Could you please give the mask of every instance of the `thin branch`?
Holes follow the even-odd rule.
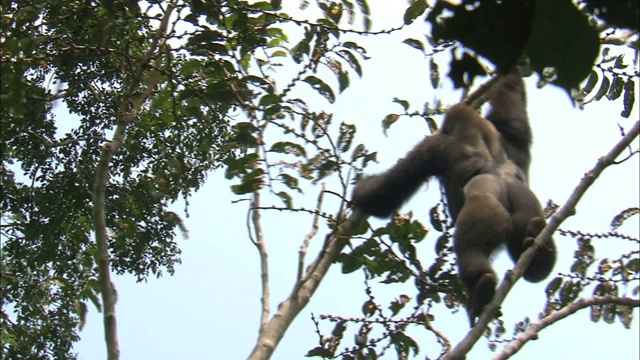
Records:
[[[608,154],[598,160],[593,169],[584,176],[567,201],[551,219],[545,228],[540,232],[532,246],[523,253],[514,269],[506,273],[504,278],[497,290],[493,299],[485,308],[479,319],[471,330],[445,358],[450,359],[463,359],[482,335],[486,326],[495,318],[504,299],[515,283],[521,276],[533,258],[537,249],[546,242],[565,219],[575,213],[576,205],[587,190],[607,167],[615,163],[615,160],[622,152],[638,135],[640,128],[640,122],[636,122],[632,128],[611,150]]]
[[[316,212],[313,218],[311,231],[306,235],[302,245],[301,246],[299,252],[298,270],[297,281],[302,281],[303,275],[304,265],[304,261],[310,241],[317,233],[319,228],[319,220],[322,207],[323,199],[326,188],[326,184],[322,183],[322,188],[318,196],[316,208]]]
[[[105,138],[94,136],[90,136],[74,138],[70,138],[53,142],[49,141],[41,135],[36,133],[28,128],[26,132],[31,135],[35,137],[44,145],[49,148],[53,148],[63,146],[70,144],[82,142],[82,141],[97,140],[104,142],[108,142],[110,140]]]
[[[439,343],[441,344],[442,348],[440,356],[437,358],[441,358],[446,355],[445,354],[451,350],[451,343],[449,339],[440,331],[433,326],[431,322],[431,321],[427,320],[423,325],[437,337]]]
[[[575,313],[580,310],[596,305],[613,304],[634,307],[640,307],[640,300],[624,297],[610,296],[603,296],[605,297],[595,296],[588,298],[583,298],[579,299],[560,310],[543,318],[539,321],[530,325],[526,332],[521,335],[510,343],[499,353],[494,356],[492,360],[500,360],[509,358],[520,350],[528,341],[537,339],[540,331],[545,328]]]
[[[261,278],[262,293],[261,300],[261,314],[259,334],[262,334],[265,330],[270,312],[270,299],[268,253],[264,240],[264,236],[261,225],[261,217],[260,210],[256,209],[260,204],[260,192],[257,191],[253,193],[252,203],[251,217],[254,230],[254,238],[253,242],[258,250],[260,258]]]

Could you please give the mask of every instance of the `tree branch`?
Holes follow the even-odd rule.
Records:
[[[543,318],[539,321],[530,325],[526,332],[510,343],[499,353],[494,356],[492,360],[499,360],[506,359],[518,352],[529,340],[537,340],[539,331],[573,314],[582,309],[595,305],[612,304],[623,305],[631,307],[640,307],[640,300],[624,297],[610,296],[603,296],[605,297],[595,296],[588,298],[583,298],[579,299],[558,311]]]
[[[317,200],[316,211],[314,215],[312,223],[312,227],[309,233],[305,237],[303,243],[300,248],[299,253],[298,270],[297,281],[302,281],[303,277],[304,261],[310,241],[317,233],[319,228],[319,221],[322,205],[324,195],[326,188],[326,184],[323,182],[322,187]]]
[[[495,318],[504,299],[515,283],[521,276],[533,258],[537,249],[548,240],[563,221],[569,216],[575,213],[576,205],[587,190],[608,166],[615,164],[615,160],[621,153],[638,135],[640,128],[640,122],[636,122],[630,131],[612,148],[608,154],[597,160],[595,167],[584,176],[567,201],[551,219],[545,228],[540,232],[532,246],[523,253],[514,269],[507,272],[502,282],[498,288],[493,299],[485,308],[479,319],[471,330],[445,358],[450,360],[464,359],[466,355],[481,336],[489,322]]]
[[[117,333],[117,325],[115,311],[115,305],[117,298],[115,289],[110,276],[110,262],[107,233],[105,199],[105,191],[109,176],[109,170],[111,159],[124,143],[126,129],[129,123],[137,116],[143,105],[155,88],[159,79],[159,71],[152,70],[151,75],[147,81],[145,89],[139,97],[132,101],[131,95],[135,87],[139,86],[138,82],[132,80],[131,87],[123,98],[116,116],[117,125],[111,142],[103,144],[100,159],[97,166],[93,189],[93,213],[97,251],[98,277],[103,306],[103,319],[105,331],[105,339],[107,347],[107,356],[109,360],[117,360],[120,354]],[[167,25],[174,5],[169,4],[157,32],[157,44],[153,48],[153,55],[149,57],[149,62],[155,61],[158,66],[161,60],[160,52],[155,51],[165,46]],[[146,68],[143,62],[140,66],[140,78]],[[133,105],[130,111],[126,112],[129,103]]]
[[[260,192],[256,191],[253,195],[252,203],[251,217],[255,234],[254,244],[258,250],[260,258],[261,280],[262,289],[261,304],[262,309],[261,311],[260,328],[259,333],[264,333],[270,311],[270,294],[268,258],[268,252],[265,245],[263,232],[261,226],[261,216],[260,212],[257,208],[260,204]]]
[[[366,219],[367,215],[356,209],[348,219],[341,223],[337,229],[327,235],[325,241],[325,246],[321,249],[313,263],[310,264],[302,281],[296,283],[291,293],[286,300],[279,304],[278,310],[261,330],[257,342],[248,359],[253,360],[265,360],[270,358],[292,321],[307,304],[328,271],[335,258],[346,245],[350,235],[360,222]]]

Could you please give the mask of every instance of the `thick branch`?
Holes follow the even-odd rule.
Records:
[[[265,326],[261,330],[256,345],[249,356],[250,360],[265,360],[270,358],[279,342],[294,319],[307,304],[328,271],[335,258],[345,246],[352,232],[360,222],[367,217],[357,209],[354,213],[333,232],[327,235],[324,246],[319,253],[313,263],[309,265],[307,272],[301,282],[297,282],[288,298],[278,305],[278,310]]]
[[[526,332],[510,343],[499,353],[494,356],[492,360],[500,360],[509,358],[516,353],[530,340],[537,340],[539,331],[573,314],[582,309],[596,305],[611,304],[622,305],[632,307],[640,307],[640,300],[631,298],[612,296],[594,296],[589,298],[582,298],[577,300],[569,305],[554,313],[543,318],[539,321],[530,325]]]
[[[260,192],[257,191],[253,194],[251,216],[255,238],[253,242],[258,250],[260,258],[262,294],[261,299],[261,311],[260,328],[259,332],[261,335],[264,331],[268,322],[268,318],[270,311],[270,291],[269,276],[268,255],[261,225],[261,217],[259,208],[260,204]]]
[[[113,156],[120,148],[124,142],[125,135],[127,126],[137,115],[157,84],[159,77],[159,72],[154,70],[151,75],[141,96],[136,99],[125,96],[116,115],[116,121],[117,125],[111,142],[103,145],[100,159],[96,171],[96,175],[93,187],[93,211],[96,246],[97,244],[98,272],[99,283],[103,305],[103,317],[108,358],[110,360],[115,360],[119,358],[119,350],[115,310],[116,294],[110,275],[110,263],[107,233],[105,199],[105,191],[109,176],[110,163]],[[165,35],[169,18],[174,6],[169,5],[157,33],[157,45],[155,49],[165,47]],[[149,59],[155,59],[156,65],[161,61],[159,52]],[[128,103],[134,104],[129,113],[124,112]],[[131,86],[140,86],[137,82]],[[147,68],[141,64],[141,69]]]
[[[621,153],[638,135],[640,127],[640,121],[636,123],[632,128],[611,150],[608,154],[598,160],[594,168],[584,176],[567,201],[551,219],[548,224],[537,237],[534,244],[522,254],[516,266],[512,271],[508,271],[497,290],[493,299],[485,308],[480,318],[469,332],[445,359],[463,359],[468,352],[482,335],[485,328],[491,320],[495,318],[504,299],[515,283],[521,276],[533,258],[540,245],[546,242],[564,220],[575,212],[576,205],[587,190],[607,167],[615,163],[615,160]]]

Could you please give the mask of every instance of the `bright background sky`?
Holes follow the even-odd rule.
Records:
[[[185,219],[191,238],[177,240],[183,251],[181,264],[174,275],[137,284],[132,276],[114,277],[119,299],[116,305],[121,359],[245,359],[257,340],[260,312],[260,274],[258,253],[247,237],[246,220],[247,202],[231,203],[239,198],[232,194],[221,170],[210,175],[208,184],[190,200],[189,217]],[[359,127],[355,143],[365,142],[369,149],[377,149],[379,164],[368,167],[368,173],[385,170],[429,132],[425,123],[417,118],[402,118],[384,137],[379,123],[389,113],[402,111],[392,100],[394,96],[409,100],[414,109],[420,109],[425,101],[432,102],[437,96],[450,105],[460,100],[460,92],[452,92],[450,80],[444,78],[437,92],[429,85],[427,58],[400,41],[409,37],[424,39],[424,25],[419,20],[409,28],[395,34],[353,39],[367,49],[371,59],[363,62],[364,75],[361,80],[352,72],[350,87],[331,105],[309,87],[299,86],[297,96],[334,114],[334,123],[345,121]],[[620,118],[621,102],[589,104],[585,112],[573,107],[567,95],[555,87],[536,88],[531,77],[527,82],[529,113],[535,137],[531,173],[531,187],[544,205],[549,198],[562,205],[583,176],[620,138],[619,124],[628,130],[638,116],[638,100],[631,119]],[[627,330],[618,322],[612,325],[591,323],[588,310],[584,310],[542,331],[539,340],[528,343],[518,355],[518,359],[639,359],[639,311],[635,309],[632,330]],[[297,317],[274,354],[273,359],[300,359],[319,342],[310,315],[329,314],[358,317],[362,303],[366,300],[361,270],[345,276],[334,265],[307,307]],[[630,161],[607,169],[578,205],[577,214],[562,224],[561,228],[606,233],[612,218],[623,209],[638,206],[638,155]],[[289,293],[294,281],[299,247],[305,234],[311,229],[311,216],[263,211],[263,224],[270,257],[272,312]],[[514,323],[527,316],[535,320],[545,302],[544,289],[546,282],[534,285],[522,281],[517,283],[502,308],[508,338]],[[82,340],[75,348],[81,359],[105,359],[106,353],[101,315],[91,306],[87,324],[81,334]],[[374,30],[401,25],[404,5],[390,6],[386,0],[370,1]],[[467,314],[438,311],[435,324],[455,345],[468,331]],[[438,186],[434,183],[422,189],[404,208],[428,225],[428,211],[439,199]],[[613,257],[636,245],[611,239],[594,240],[597,262],[606,257]],[[556,235],[560,258],[554,271],[567,273],[573,258],[575,240]],[[375,297],[383,306],[404,292],[414,298],[412,286],[375,286]],[[441,350],[431,333],[420,331],[415,339],[420,345],[419,358],[436,357]],[[305,187],[305,200],[295,199],[295,206],[314,207],[319,187]],[[469,355],[468,359],[484,359],[492,356],[482,338]],[[433,257],[434,233],[419,245],[420,254]],[[326,232],[321,232],[314,240],[307,256],[309,262],[321,245]],[[505,253],[495,260],[500,275],[512,266]],[[638,216],[621,230],[638,237]],[[333,213],[338,202],[326,197],[324,211]],[[298,18],[315,18],[312,12],[287,11]],[[337,88],[331,75],[322,72],[320,76]],[[329,333],[334,324],[321,322],[323,332]],[[342,347],[353,345],[349,329]],[[448,70],[446,62],[439,58],[443,74]],[[294,34],[289,37],[294,44],[299,38]],[[284,68],[283,75],[297,70]],[[388,351],[388,358],[395,358],[394,351]],[[176,204],[176,210],[182,210],[182,204]]]

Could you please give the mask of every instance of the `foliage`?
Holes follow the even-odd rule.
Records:
[[[181,253],[175,239],[177,227],[184,231],[181,218],[167,207],[180,198],[185,200],[204,183],[208,172],[238,157],[237,149],[252,140],[244,135],[242,124],[232,126],[229,114],[243,102],[260,99],[266,109],[265,97],[273,93],[273,86],[266,77],[247,74],[256,49],[267,49],[272,60],[288,37],[275,24],[286,18],[286,14],[267,13],[272,4],[229,1],[213,7],[197,1],[177,5],[177,16],[166,35],[155,31],[168,8],[128,2],[51,1],[47,2],[20,1],[2,4],[3,37],[1,75],[2,167],[2,357],[72,357],[71,344],[78,339],[77,330],[83,324],[87,299],[99,307],[96,244],[90,240],[93,232],[91,196],[100,153],[125,114],[133,116],[121,150],[112,159],[107,187],[106,210],[112,269],[118,274],[129,273],[144,281],[150,274],[172,273]],[[149,94],[146,87],[157,73],[160,79]],[[166,36],[168,46],[160,45]]]

